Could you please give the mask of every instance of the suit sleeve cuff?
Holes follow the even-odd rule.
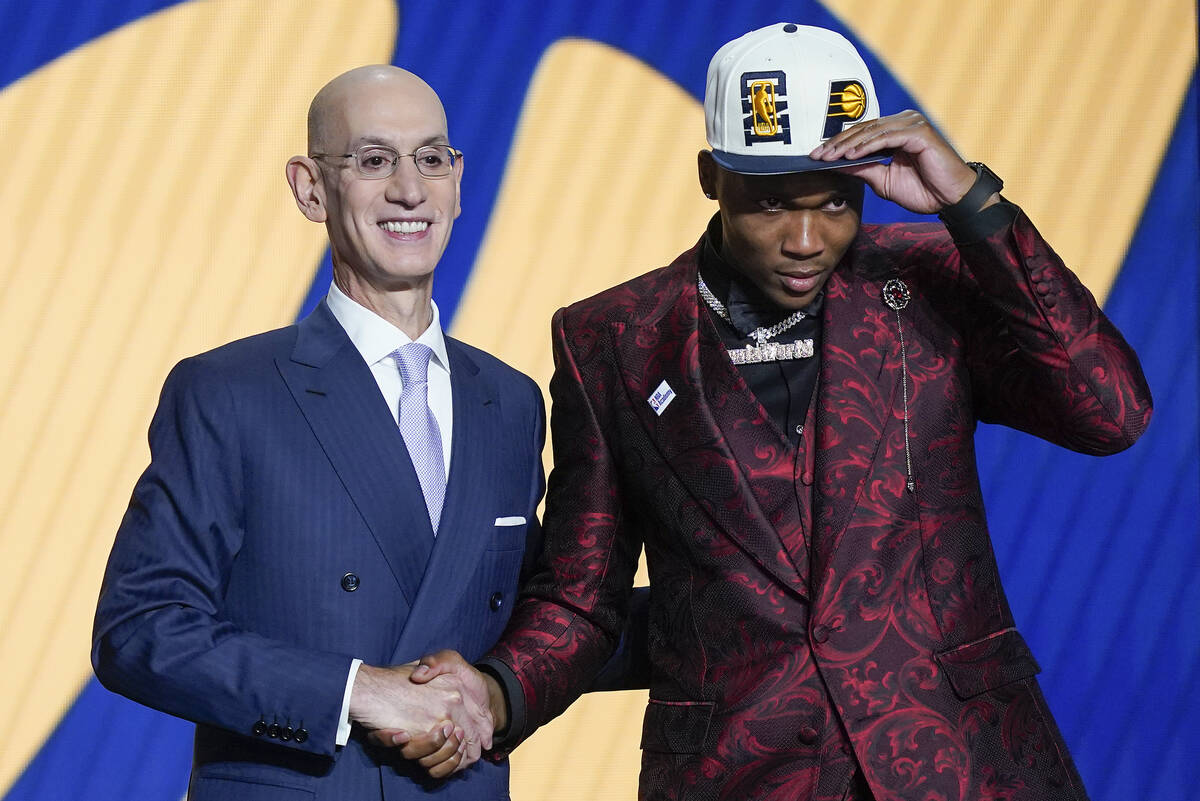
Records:
[[[335,745],[339,747],[345,746],[348,741],[351,730],[351,723],[349,717],[351,695],[358,670],[363,663],[362,659],[353,659],[348,673],[339,719],[339,723],[335,738]]]
[[[503,756],[513,749],[523,738],[527,722],[527,713],[523,688],[515,674],[507,664],[494,658],[486,657],[475,665],[477,669],[491,676],[499,683],[505,698],[508,716],[507,726],[502,730],[496,732],[493,738],[492,753]]]
[[[956,243],[960,245],[967,245],[982,241],[1013,224],[1019,212],[1018,206],[1001,197],[999,202],[963,219],[953,220],[946,220],[947,229]]]

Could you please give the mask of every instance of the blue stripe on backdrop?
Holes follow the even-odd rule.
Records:
[[[1197,83],[1194,75],[1174,136],[1126,258],[1105,308],[1139,354],[1155,399],[1155,415],[1147,434],[1129,451],[1103,460],[1074,454],[1009,429],[982,425],[976,440],[997,555],[1017,621],[1045,669],[1041,682],[1095,801],[1135,798],[1184,798],[1200,783],[1200,747],[1193,734],[1200,715],[1200,585],[1193,576],[1200,559],[1200,420],[1198,416],[1200,349],[1200,188]]]
[[[580,37],[602,41],[649,64],[698,99],[702,97],[707,64],[712,55],[723,43],[749,30],[786,19],[840,30],[853,40],[854,36],[817,1],[729,3],[719,0],[650,3],[643,0],[623,0],[591,9],[566,3],[546,4],[532,0],[500,4],[468,3],[451,16],[406,5],[407,17],[402,14],[395,63],[415,65],[443,95],[450,109],[452,137],[467,151],[467,168],[464,178],[464,210],[440,268],[435,298],[443,309],[453,309],[470,269],[489,214],[487,206],[471,207],[472,198],[495,198],[524,95],[538,61],[549,46],[562,37]],[[870,53],[866,59],[875,79],[881,108],[899,110],[916,104]],[[873,219],[896,219],[898,209],[880,204],[865,211]],[[585,138],[587,131],[572,130],[565,120],[561,136]],[[630,146],[637,146],[636,134],[631,131]]]
[[[125,801],[135,798],[144,801],[180,801],[187,788],[194,728],[190,723],[147,708],[107,691],[93,678],[89,682],[35,758],[5,797],[6,801]]]
[[[6,38],[4,47],[0,49],[0,88],[5,87],[58,57],[106,33],[161,9],[177,4],[180,0],[129,0],[80,2],[76,0],[0,0],[0,21],[5,31],[14,35]]]

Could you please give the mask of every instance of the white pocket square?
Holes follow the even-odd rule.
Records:
[[[524,525],[526,522],[526,518],[522,516],[510,516],[506,517],[500,517],[495,520],[495,526],[513,526]]]

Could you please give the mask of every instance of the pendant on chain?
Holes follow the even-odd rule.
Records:
[[[732,363],[736,365],[793,360],[812,357],[814,353],[814,341],[810,339],[804,339],[786,344],[767,342],[757,345],[749,345],[727,351]]]

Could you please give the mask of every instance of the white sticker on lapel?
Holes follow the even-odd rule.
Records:
[[[648,399],[649,404],[656,414],[660,416],[666,408],[675,397],[675,392],[664,379]]]

